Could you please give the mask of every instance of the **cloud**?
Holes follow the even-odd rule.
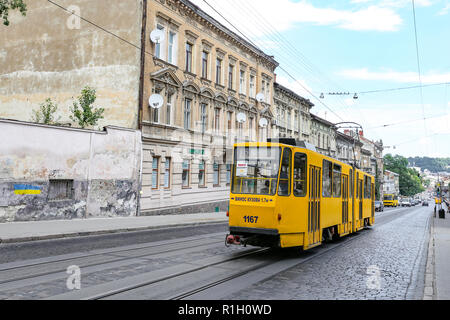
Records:
[[[297,81],[295,81],[290,78],[288,78],[284,76],[277,75],[277,83],[278,83],[287,88],[291,90],[297,94],[307,99],[310,99],[311,97],[310,93],[306,90],[313,91],[305,81],[301,79],[297,79]],[[304,89],[306,88],[307,90]]]
[[[272,26],[276,26],[276,31],[280,32],[292,29],[299,23],[308,23],[323,26],[331,26],[337,28],[359,31],[377,31],[381,32],[394,31],[398,30],[403,21],[399,15],[391,8],[377,4],[366,7],[353,9],[337,9],[329,7],[317,7],[305,0],[297,2],[293,2],[289,0],[277,0],[276,6],[272,0],[208,0],[208,3],[228,19],[239,29],[251,36],[259,37],[269,33],[276,32],[266,24],[262,19],[269,21]],[[234,29],[207,5],[201,0],[191,0],[197,5],[223,24],[230,27],[230,29]]]
[[[417,72],[401,72],[390,70],[376,72],[370,71],[366,68],[359,69],[351,69],[343,70],[337,73],[339,75],[344,77],[348,79],[369,80],[376,81],[388,81],[400,83],[417,83],[419,79],[419,76]],[[422,83],[427,84],[450,82],[450,73],[429,73],[421,76]]]
[[[442,10],[438,12],[438,15],[447,15],[450,11],[450,3],[446,5]]]

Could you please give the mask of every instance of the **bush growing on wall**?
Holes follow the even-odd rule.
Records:
[[[86,86],[81,92],[81,94],[78,98],[78,102],[74,102],[73,107],[70,109],[72,114],[70,117],[71,120],[77,123],[80,127],[84,129],[88,126],[93,126],[97,124],[98,120],[103,119],[104,108],[94,108],[93,105],[96,99],[96,90],[88,86]]]
[[[39,110],[33,110],[33,114],[31,120],[32,122],[41,123],[49,125],[51,124],[55,124],[55,119],[54,117],[58,107],[56,103],[53,103],[51,99],[49,97],[45,102],[40,105]]]

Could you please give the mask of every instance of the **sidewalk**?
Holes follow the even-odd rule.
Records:
[[[67,220],[36,221],[26,222],[22,222],[0,223],[0,243],[8,243],[30,241],[51,239],[121,232],[146,230],[151,229],[158,229],[170,227],[189,226],[194,226],[204,224],[228,222],[228,218],[225,212],[215,212],[211,213],[206,213],[158,216],[129,217],[107,218],[98,218]]]
[[[446,300],[450,299],[450,215],[447,206],[443,205],[445,212],[445,219],[440,219],[437,211],[435,218],[433,213],[431,220],[431,232],[426,273],[424,299],[427,300]]]

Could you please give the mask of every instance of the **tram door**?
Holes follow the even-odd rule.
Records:
[[[343,175],[342,180],[342,188],[343,186],[342,193],[342,220],[343,228],[342,233],[346,234],[350,231],[349,228],[349,178],[347,175]]]
[[[321,192],[320,188],[321,184],[321,169],[318,167],[310,166],[309,171],[309,194],[308,217],[308,247],[321,242],[320,233],[320,217],[321,205],[320,198]]]
[[[357,228],[361,227],[361,221],[363,218],[363,180],[361,179],[359,179],[359,172],[357,175],[358,193],[358,209],[359,217],[358,215],[359,222],[358,220]]]

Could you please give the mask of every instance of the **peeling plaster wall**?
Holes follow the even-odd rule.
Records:
[[[140,167],[142,143],[140,131],[114,127],[108,127],[102,132],[32,124],[23,122],[0,120],[0,222],[81,218],[121,216],[131,216],[136,214],[138,197]],[[50,199],[50,181],[71,181],[73,190],[70,196],[60,200]],[[21,188],[34,190],[25,190],[25,194],[21,194]]]
[[[27,1],[28,10],[25,18],[15,11],[10,12],[10,26],[0,26],[0,118],[30,121],[33,111],[37,109],[48,97],[59,104],[59,123],[71,123],[69,109],[84,87],[88,85],[97,89],[97,98],[95,106],[105,108],[105,118],[99,121],[98,126],[113,125],[129,128],[137,129],[140,65],[140,50],[127,43],[84,21],[80,21],[80,28],[74,28],[69,14],[46,0]],[[136,45],[140,46],[142,15],[142,0],[59,0],[58,4],[66,8],[77,5],[81,16]]]

